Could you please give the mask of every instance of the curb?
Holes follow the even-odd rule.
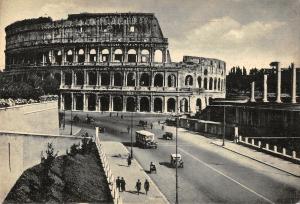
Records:
[[[249,156],[236,151],[225,147],[220,145],[213,142],[210,143],[213,144],[217,146],[227,150],[235,153],[248,158],[258,162],[266,165],[281,171],[296,177],[300,178],[300,175],[297,175],[283,169],[275,166],[273,165],[262,161]]]
[[[165,203],[170,204],[170,203],[165,196],[161,191],[157,185],[150,177],[146,172],[145,175],[147,178],[147,179],[151,181],[157,190],[158,190],[159,194],[161,194],[162,197],[165,202]],[[144,170],[144,169],[136,159],[134,159],[139,167],[139,168]],[[128,149],[122,144],[124,148],[125,148],[128,153],[129,153]]]

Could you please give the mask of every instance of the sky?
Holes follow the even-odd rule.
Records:
[[[183,55],[188,55],[215,58],[223,60],[227,63],[227,70],[234,66],[245,66],[248,70],[253,67],[262,68],[269,67],[269,63],[273,61],[280,61],[283,67],[287,67],[291,62],[295,63],[296,67],[300,67],[300,0],[0,0],[0,69],[3,69],[5,65],[5,57],[4,53],[5,47],[5,27],[15,21],[43,16],[49,16],[54,20],[66,18],[68,14],[87,12],[95,13],[110,12],[147,12],[154,13],[158,19],[165,38],[166,36],[169,40],[169,48],[172,61],[177,62],[182,61]]]

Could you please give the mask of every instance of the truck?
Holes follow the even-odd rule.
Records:
[[[136,145],[142,148],[152,148],[157,149],[157,143],[154,138],[155,138],[155,134],[148,131],[142,130],[138,130],[140,131],[136,131]]]

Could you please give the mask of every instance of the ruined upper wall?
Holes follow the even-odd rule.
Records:
[[[28,19],[16,22],[10,25],[5,28],[6,34],[6,48],[8,49],[17,47],[21,47],[24,43],[32,45],[27,42],[34,42],[33,44],[57,42],[66,42],[70,43],[75,42],[100,42],[104,41],[117,42],[130,41],[147,43],[145,42],[167,43],[167,39],[165,39],[162,32],[158,21],[153,13],[104,13],[100,14],[96,13],[83,13],[81,14],[70,14],[67,19],[65,19],[54,21],[49,17],[42,17],[34,19]]]

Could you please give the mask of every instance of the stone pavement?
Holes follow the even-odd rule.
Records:
[[[226,149],[244,156],[265,164],[295,176],[300,177],[300,165],[278,158],[256,150],[237,144],[231,141],[225,141],[225,146],[222,146],[222,141],[220,140],[214,140],[212,143],[218,146],[222,147]]]
[[[134,158],[130,167],[127,166],[127,158],[129,153],[125,146],[119,142],[103,142],[102,140],[101,144],[103,151],[105,154],[107,159],[113,176],[116,178],[119,176],[124,177],[126,184],[126,192],[119,192],[123,203],[147,203],[152,204],[169,203],[166,198],[161,192],[156,185],[147,174],[145,171]],[[136,193],[135,184],[139,178],[142,184],[141,192],[139,195]],[[144,182],[146,178],[150,183],[150,189],[147,196],[145,193],[144,186]]]

